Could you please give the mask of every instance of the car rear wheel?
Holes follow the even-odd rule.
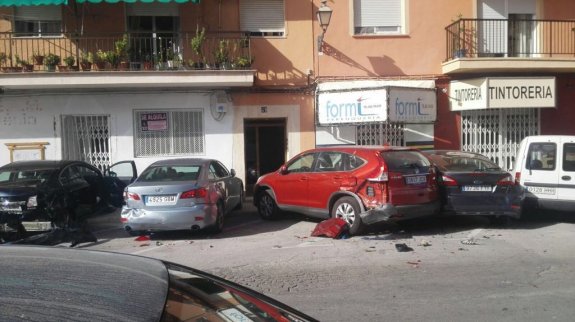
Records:
[[[218,202],[216,208],[217,206],[217,213],[216,220],[215,224],[212,229],[213,233],[220,233],[223,231],[224,223],[224,210],[223,206],[221,202]]]
[[[259,199],[257,204],[258,212],[262,218],[268,220],[276,218],[279,214],[279,210],[275,201],[272,197],[268,192],[263,192]]]
[[[344,220],[349,224],[350,228],[350,234],[354,235],[359,233],[363,230],[365,225],[362,222],[360,216],[360,208],[358,202],[354,198],[349,196],[345,196],[337,200],[332,208],[332,212],[331,214],[333,218],[340,218]]]

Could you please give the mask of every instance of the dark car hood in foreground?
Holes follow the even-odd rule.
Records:
[[[60,248],[16,246],[0,246],[0,320],[7,321],[20,320],[45,321],[159,321],[164,307],[168,286],[168,273],[162,262],[142,257],[132,256],[123,256],[119,254]]]
[[[0,184],[0,198],[5,197],[26,197],[34,195],[37,193],[38,189],[39,181],[31,181],[26,184],[18,183],[4,183]]]

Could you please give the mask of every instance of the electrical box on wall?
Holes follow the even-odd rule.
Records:
[[[227,111],[227,103],[217,103],[216,106],[216,112],[221,113],[226,113]]]
[[[230,104],[230,100],[228,95],[224,92],[220,92],[215,95],[215,108],[216,112],[221,113],[226,113],[228,109],[228,105]]]

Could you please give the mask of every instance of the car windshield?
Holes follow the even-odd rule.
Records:
[[[146,169],[140,176],[137,181],[142,182],[157,182],[180,181],[193,181],[198,179],[200,173],[201,167],[200,165],[186,165],[170,166],[164,165],[166,166],[152,166]]]
[[[447,155],[449,154],[431,154],[429,157],[433,162],[445,171],[465,172],[470,171],[501,171],[501,168],[495,164],[481,157],[470,154],[461,155],[457,154]]]
[[[199,275],[195,272],[175,264],[165,263],[168,269],[170,282],[163,320],[164,322],[189,321],[301,321],[301,319],[270,303],[264,297],[222,282]]]
[[[0,171],[0,182],[21,182],[38,181],[43,182],[47,180],[57,169],[21,169],[19,170],[8,170]]]

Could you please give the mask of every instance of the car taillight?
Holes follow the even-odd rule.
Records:
[[[388,181],[389,176],[387,171],[385,171],[384,167],[381,167],[380,170],[379,174],[375,177],[370,178],[366,179],[371,182],[383,182]]]
[[[207,196],[207,190],[204,188],[197,188],[199,189],[195,189],[184,192],[181,194],[180,199],[199,198],[203,198]]]
[[[497,185],[500,186],[504,186],[515,185],[516,183],[516,182],[510,174],[508,175],[507,175],[502,179],[497,182]]]
[[[521,171],[520,173],[519,171],[515,173],[515,181],[517,185],[520,184],[521,176]]]
[[[124,200],[128,200],[129,199],[138,201],[141,200],[140,196],[138,194],[134,193],[132,193],[125,191],[124,194]]]
[[[441,178],[441,184],[444,186],[458,186],[458,184],[456,180],[446,175],[442,175]]]

